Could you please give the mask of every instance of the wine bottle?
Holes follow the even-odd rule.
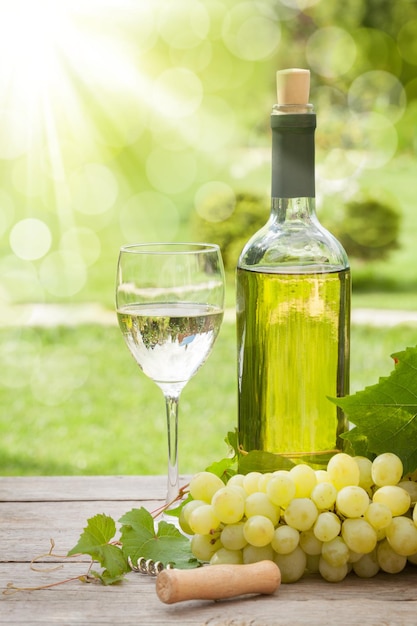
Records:
[[[315,150],[314,137],[316,118],[313,107],[309,102],[310,70],[291,69],[277,72],[278,103],[273,108],[271,116],[272,140],[272,176],[271,213],[267,224],[248,241],[239,258],[237,272],[238,405],[239,444],[247,451],[256,449],[284,455],[297,463],[313,456],[318,467],[333,451],[343,449],[343,440],[340,436],[348,427],[345,415],[329,398],[346,395],[349,391],[349,362],[351,278],[347,255],[341,244],[319,223],[315,209]]]

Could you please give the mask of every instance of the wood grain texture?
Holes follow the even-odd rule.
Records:
[[[78,625],[125,626],[142,624],[146,626],[180,624],[186,626],[322,626],[328,624],[347,626],[383,626],[394,625],[415,626],[417,611],[417,568],[410,567],[399,575],[381,574],[363,581],[351,573],[342,583],[328,584],[317,576],[309,576],[292,585],[282,584],[273,595],[240,597],[221,601],[193,600],[171,605],[163,604],[156,595],[155,579],[131,573],[122,584],[110,587],[83,583],[77,580],[43,590],[21,592],[13,595],[0,595],[0,624],[20,626]],[[25,587],[45,585],[85,574],[88,563],[57,559],[58,563],[44,558],[36,565],[40,568],[63,564],[60,570],[35,572],[30,569],[31,558],[49,550],[51,537],[55,540],[55,552],[65,554],[76,542],[88,517],[103,512],[118,518],[133,507],[144,506],[150,510],[162,503],[165,493],[165,479],[161,477],[44,477],[0,479],[0,590],[4,590],[9,582]]]
[[[142,499],[163,501],[166,494],[166,480],[160,476],[148,476],[144,477],[130,476],[119,476],[115,477],[103,476],[80,477],[74,476],[59,476],[33,477],[0,477],[0,501],[9,501],[13,502],[20,501],[30,502],[41,501],[72,501],[123,500]],[[181,476],[181,484],[186,483],[189,478]]]

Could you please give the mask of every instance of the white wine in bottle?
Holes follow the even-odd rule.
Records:
[[[310,76],[309,70],[292,69],[277,72],[278,104],[274,106],[271,117],[272,139],[272,184],[271,213],[267,224],[251,238],[240,255],[237,271],[238,396],[238,418],[239,444],[247,451],[257,449],[284,455],[294,462],[312,455],[318,466],[332,450],[343,449],[343,441],[340,436],[347,428],[347,421],[342,411],[327,397],[339,397],[349,393],[350,299],[351,292],[350,271],[347,256],[342,246],[318,221],[315,210],[315,154],[314,137],[316,118],[312,105],[308,103]]]

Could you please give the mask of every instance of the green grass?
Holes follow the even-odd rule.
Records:
[[[0,334],[0,350],[4,367],[0,383],[0,404],[3,408],[0,418],[0,475],[97,474],[137,474],[166,473],[166,430],[163,398],[158,388],[142,374],[129,354],[117,327],[103,327],[95,325],[47,329],[1,329]],[[209,360],[184,389],[180,409],[180,470],[185,473],[198,471],[225,454],[224,435],[236,426],[236,357],[234,324],[226,321]],[[355,391],[376,382],[380,376],[388,375],[393,366],[390,354],[417,343],[417,328],[402,326],[388,329],[354,326],[352,333],[351,390]]]

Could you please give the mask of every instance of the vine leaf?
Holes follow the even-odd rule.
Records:
[[[124,515],[119,521],[122,525],[121,530],[121,540],[123,553],[126,560],[130,558],[134,564],[142,557],[162,562],[165,566],[170,563],[180,569],[190,569],[200,566],[200,562],[192,555],[189,538],[185,536],[172,524],[163,521],[159,522],[157,530],[155,530],[153,517],[144,507],[133,509]]]
[[[283,469],[289,470],[295,465],[292,461],[280,455],[259,450],[253,450],[245,454],[239,455],[239,472],[243,474],[247,474],[251,472],[271,472]]]
[[[242,474],[246,474],[253,471],[266,472],[270,472],[281,469],[289,469],[295,464],[288,459],[282,456],[273,453],[260,450],[242,451],[239,444],[239,437],[237,430],[228,432],[224,442],[232,449],[234,456],[232,459],[228,459],[230,464],[228,468],[228,473],[233,474],[233,463],[238,465],[238,471]],[[212,472],[212,466],[207,469]]]
[[[76,545],[69,551],[67,556],[70,556],[81,553],[90,555],[94,560],[99,562],[104,569],[102,573],[92,571],[91,574],[98,578],[105,584],[111,584],[121,581],[126,573],[129,569],[127,562],[121,549],[117,546],[109,543],[114,537],[116,530],[116,525],[114,519],[104,514],[98,514],[87,520],[87,525],[84,529]]]
[[[210,472],[216,475],[222,479],[226,483],[231,476],[235,473],[234,466],[236,463],[235,458],[224,458],[219,461],[214,462],[206,468],[206,471]]]
[[[395,367],[389,376],[380,378],[378,383],[354,394],[343,398],[331,398],[333,402],[344,410],[349,420],[356,427],[341,436],[349,441],[355,454],[364,455],[372,459],[376,455],[386,452],[393,452],[401,458],[404,468],[404,474],[413,473],[417,468],[417,346],[392,355],[395,363]]]

